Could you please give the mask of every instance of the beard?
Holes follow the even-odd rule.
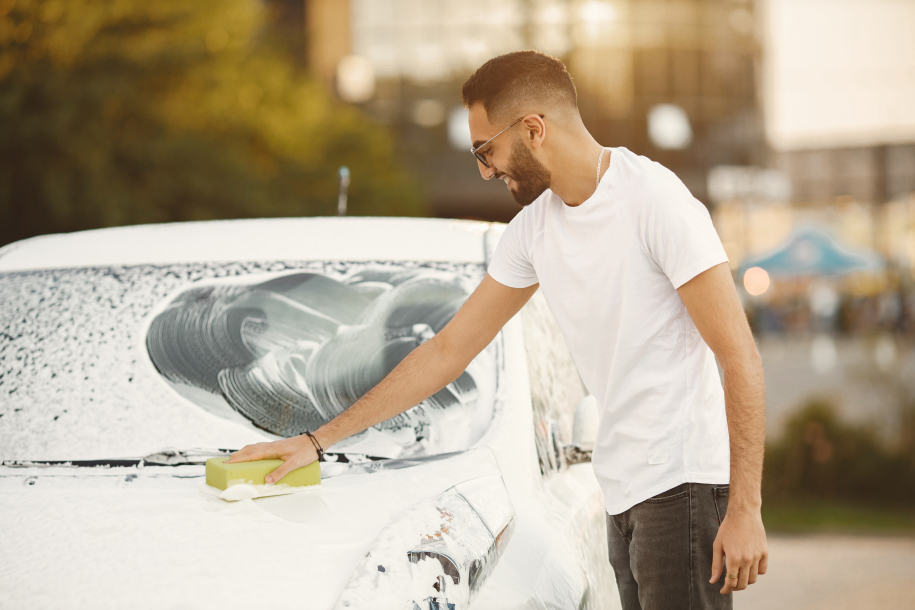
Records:
[[[512,142],[510,159],[507,174],[516,182],[517,190],[509,190],[515,200],[520,206],[524,207],[530,204],[542,194],[551,184],[551,174],[530,152],[519,137]]]

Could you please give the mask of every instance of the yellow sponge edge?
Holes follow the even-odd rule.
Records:
[[[206,463],[206,484],[225,491],[230,486],[241,484],[258,485],[265,485],[265,476],[283,464],[283,460],[277,459],[261,460],[224,464],[229,457],[209,458]],[[316,461],[309,465],[289,472],[279,481],[275,483],[292,486],[304,486],[320,484],[321,478],[320,464]]]

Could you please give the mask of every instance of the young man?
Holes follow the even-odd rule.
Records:
[[[767,545],[759,508],[764,432],[764,384],[761,363],[729,271],[726,256],[706,210],[670,171],[623,148],[605,149],[594,140],[582,123],[573,82],[560,60],[529,50],[496,57],[483,65],[461,89],[482,178],[501,178],[522,209],[505,231],[485,278],[448,325],[432,339],[417,348],[378,385],[346,411],[313,433],[323,448],[409,409],[454,380],[539,287],[543,291],[588,389],[600,403],[600,422],[592,466],[607,500],[609,552],[624,609],[731,608],[733,591],[744,589],[766,571]],[[271,474],[268,483],[317,459],[311,439],[303,436],[245,447],[229,461],[280,458],[286,463]],[[715,357],[724,373],[724,389],[719,380]]]

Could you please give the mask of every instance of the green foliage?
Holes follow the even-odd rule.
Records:
[[[425,213],[415,184],[398,164],[390,134],[352,108],[335,103],[320,85],[304,77],[264,42],[264,4],[253,0],[140,1],[131,0],[0,0],[0,244],[35,234],[128,224],[222,218],[328,215],[336,214],[336,168],[348,164],[353,175],[348,208],[353,215],[419,215]]]
[[[788,421],[784,435],[778,442],[767,444],[763,480],[764,502],[789,503],[812,501],[838,501],[869,505],[910,505],[915,499],[915,445],[912,441],[915,424],[911,409],[903,414],[899,442],[888,447],[871,428],[848,425],[838,418],[832,405],[824,401],[814,399]]]
[[[813,532],[876,533],[911,534],[915,533],[915,510],[910,506],[877,506],[873,503],[825,501],[807,501],[764,503],[762,509],[762,516],[767,532],[790,532],[794,533]]]

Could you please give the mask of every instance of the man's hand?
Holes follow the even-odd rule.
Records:
[[[732,512],[730,508],[720,526],[713,548],[712,576],[709,582],[716,583],[722,574],[722,560],[724,556],[727,574],[737,574],[738,578],[730,578],[725,575],[723,588],[719,591],[723,594],[745,589],[747,585],[755,583],[758,575],[765,574],[767,570],[768,552],[765,532],[759,510],[752,509]]]
[[[283,459],[284,463],[265,477],[266,483],[271,484],[277,483],[289,472],[308,465],[318,459],[317,452],[307,435],[298,436],[271,442],[265,442],[246,446],[232,455],[225,463],[233,463],[267,459]]]

